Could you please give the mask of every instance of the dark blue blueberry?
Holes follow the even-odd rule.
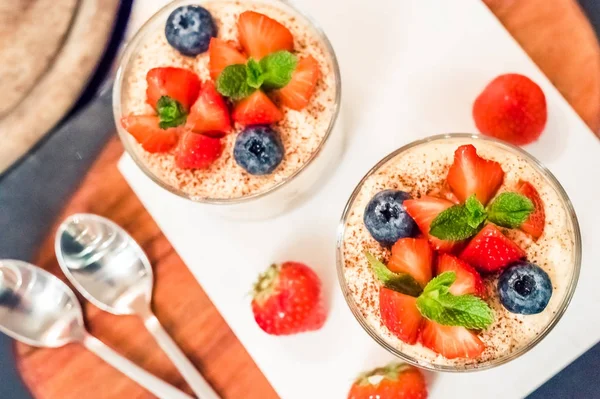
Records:
[[[513,313],[523,314],[527,315],[540,313],[545,309],[551,297],[553,289],[551,281],[547,273],[538,266],[529,262],[521,261],[512,265],[503,271],[498,280],[498,291],[501,302],[506,309]]]
[[[405,192],[397,190],[385,190],[376,194],[367,205],[364,214],[364,224],[374,239],[384,246],[392,246],[398,239],[414,235],[417,230],[416,224],[406,211],[403,204],[404,201],[411,198],[409,194]]]
[[[217,31],[216,26],[209,11],[202,7],[198,6],[183,6],[177,8],[171,13],[166,22],[165,31],[166,38],[169,44],[183,54],[189,56],[195,56],[208,50],[209,44],[212,37],[216,37]]]
[[[256,125],[247,127],[237,136],[233,152],[236,162],[249,173],[253,175],[263,175],[271,173],[282,161],[284,154],[284,148],[278,133],[269,126],[265,125]]]

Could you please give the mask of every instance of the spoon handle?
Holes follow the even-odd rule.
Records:
[[[151,334],[152,334],[159,345],[168,356],[192,389],[199,399],[221,399],[218,395],[212,388],[178,346],[164,329],[157,318],[150,310],[141,314],[145,325]]]
[[[89,350],[94,353],[116,369],[126,375],[153,394],[162,399],[192,399],[192,397],[141,368],[111,349],[93,336],[86,334],[81,343]]]

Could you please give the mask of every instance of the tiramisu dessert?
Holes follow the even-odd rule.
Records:
[[[505,362],[532,347],[552,328],[564,311],[573,292],[579,271],[580,249],[577,222],[564,191],[549,173],[523,151],[497,141],[465,135],[437,136],[408,146],[393,153],[374,168],[359,185],[349,202],[343,218],[338,245],[338,265],[342,286],[350,306],[367,331],[389,350],[411,362],[425,367],[450,370],[481,369]]]
[[[260,196],[282,185],[319,158],[330,157],[309,173],[316,179],[341,150],[340,142],[333,143],[334,148],[324,155],[323,145],[331,135],[339,105],[339,74],[334,54],[325,36],[305,18],[285,3],[277,1],[188,1],[175,2],[161,11],[147,23],[133,41],[123,60],[117,84],[121,88],[115,96],[115,111],[127,149],[144,171],[166,188],[185,197],[202,202],[225,202]],[[285,200],[305,187],[294,187]]]

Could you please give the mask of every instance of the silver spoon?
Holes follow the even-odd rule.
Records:
[[[86,331],[83,322],[82,309],[72,290],[58,278],[42,269],[26,262],[15,260],[0,260],[0,331],[17,340],[33,346],[56,348],[71,343],[79,343],[117,369],[160,398],[193,399],[188,395],[144,370],[115,352]]]
[[[221,399],[215,392],[164,329],[152,311],[150,306],[153,286],[153,275],[150,262],[141,248],[126,231],[108,219],[92,214],[76,214],[66,219],[60,226],[56,234],[55,251],[60,266],[66,276],[85,298],[104,311],[118,315],[137,315],[141,317],[146,327],[173,362],[198,397],[202,399]]]

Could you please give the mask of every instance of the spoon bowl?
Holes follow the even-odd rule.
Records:
[[[55,251],[60,265],[64,273],[85,298],[101,309],[117,315],[135,314],[134,307],[140,302],[149,303],[151,298],[153,279],[152,269],[149,260],[139,245],[119,226],[107,219],[91,214],[75,214],[64,221],[59,227],[55,242]]]
[[[91,214],[75,214],[66,219],[59,227],[55,240],[55,251],[60,267],[69,280],[91,303],[108,312],[119,315],[136,314],[142,319],[146,327],[173,362],[198,397],[202,399],[219,399],[219,397],[164,329],[151,310],[151,299],[153,283],[153,276],[150,261],[142,249],[124,229],[106,218]]]
[[[0,260],[0,331],[13,338],[33,346],[54,348],[62,346],[68,343],[82,340],[85,334],[81,306],[71,289],[59,279],[50,273],[26,262],[15,260]]]

